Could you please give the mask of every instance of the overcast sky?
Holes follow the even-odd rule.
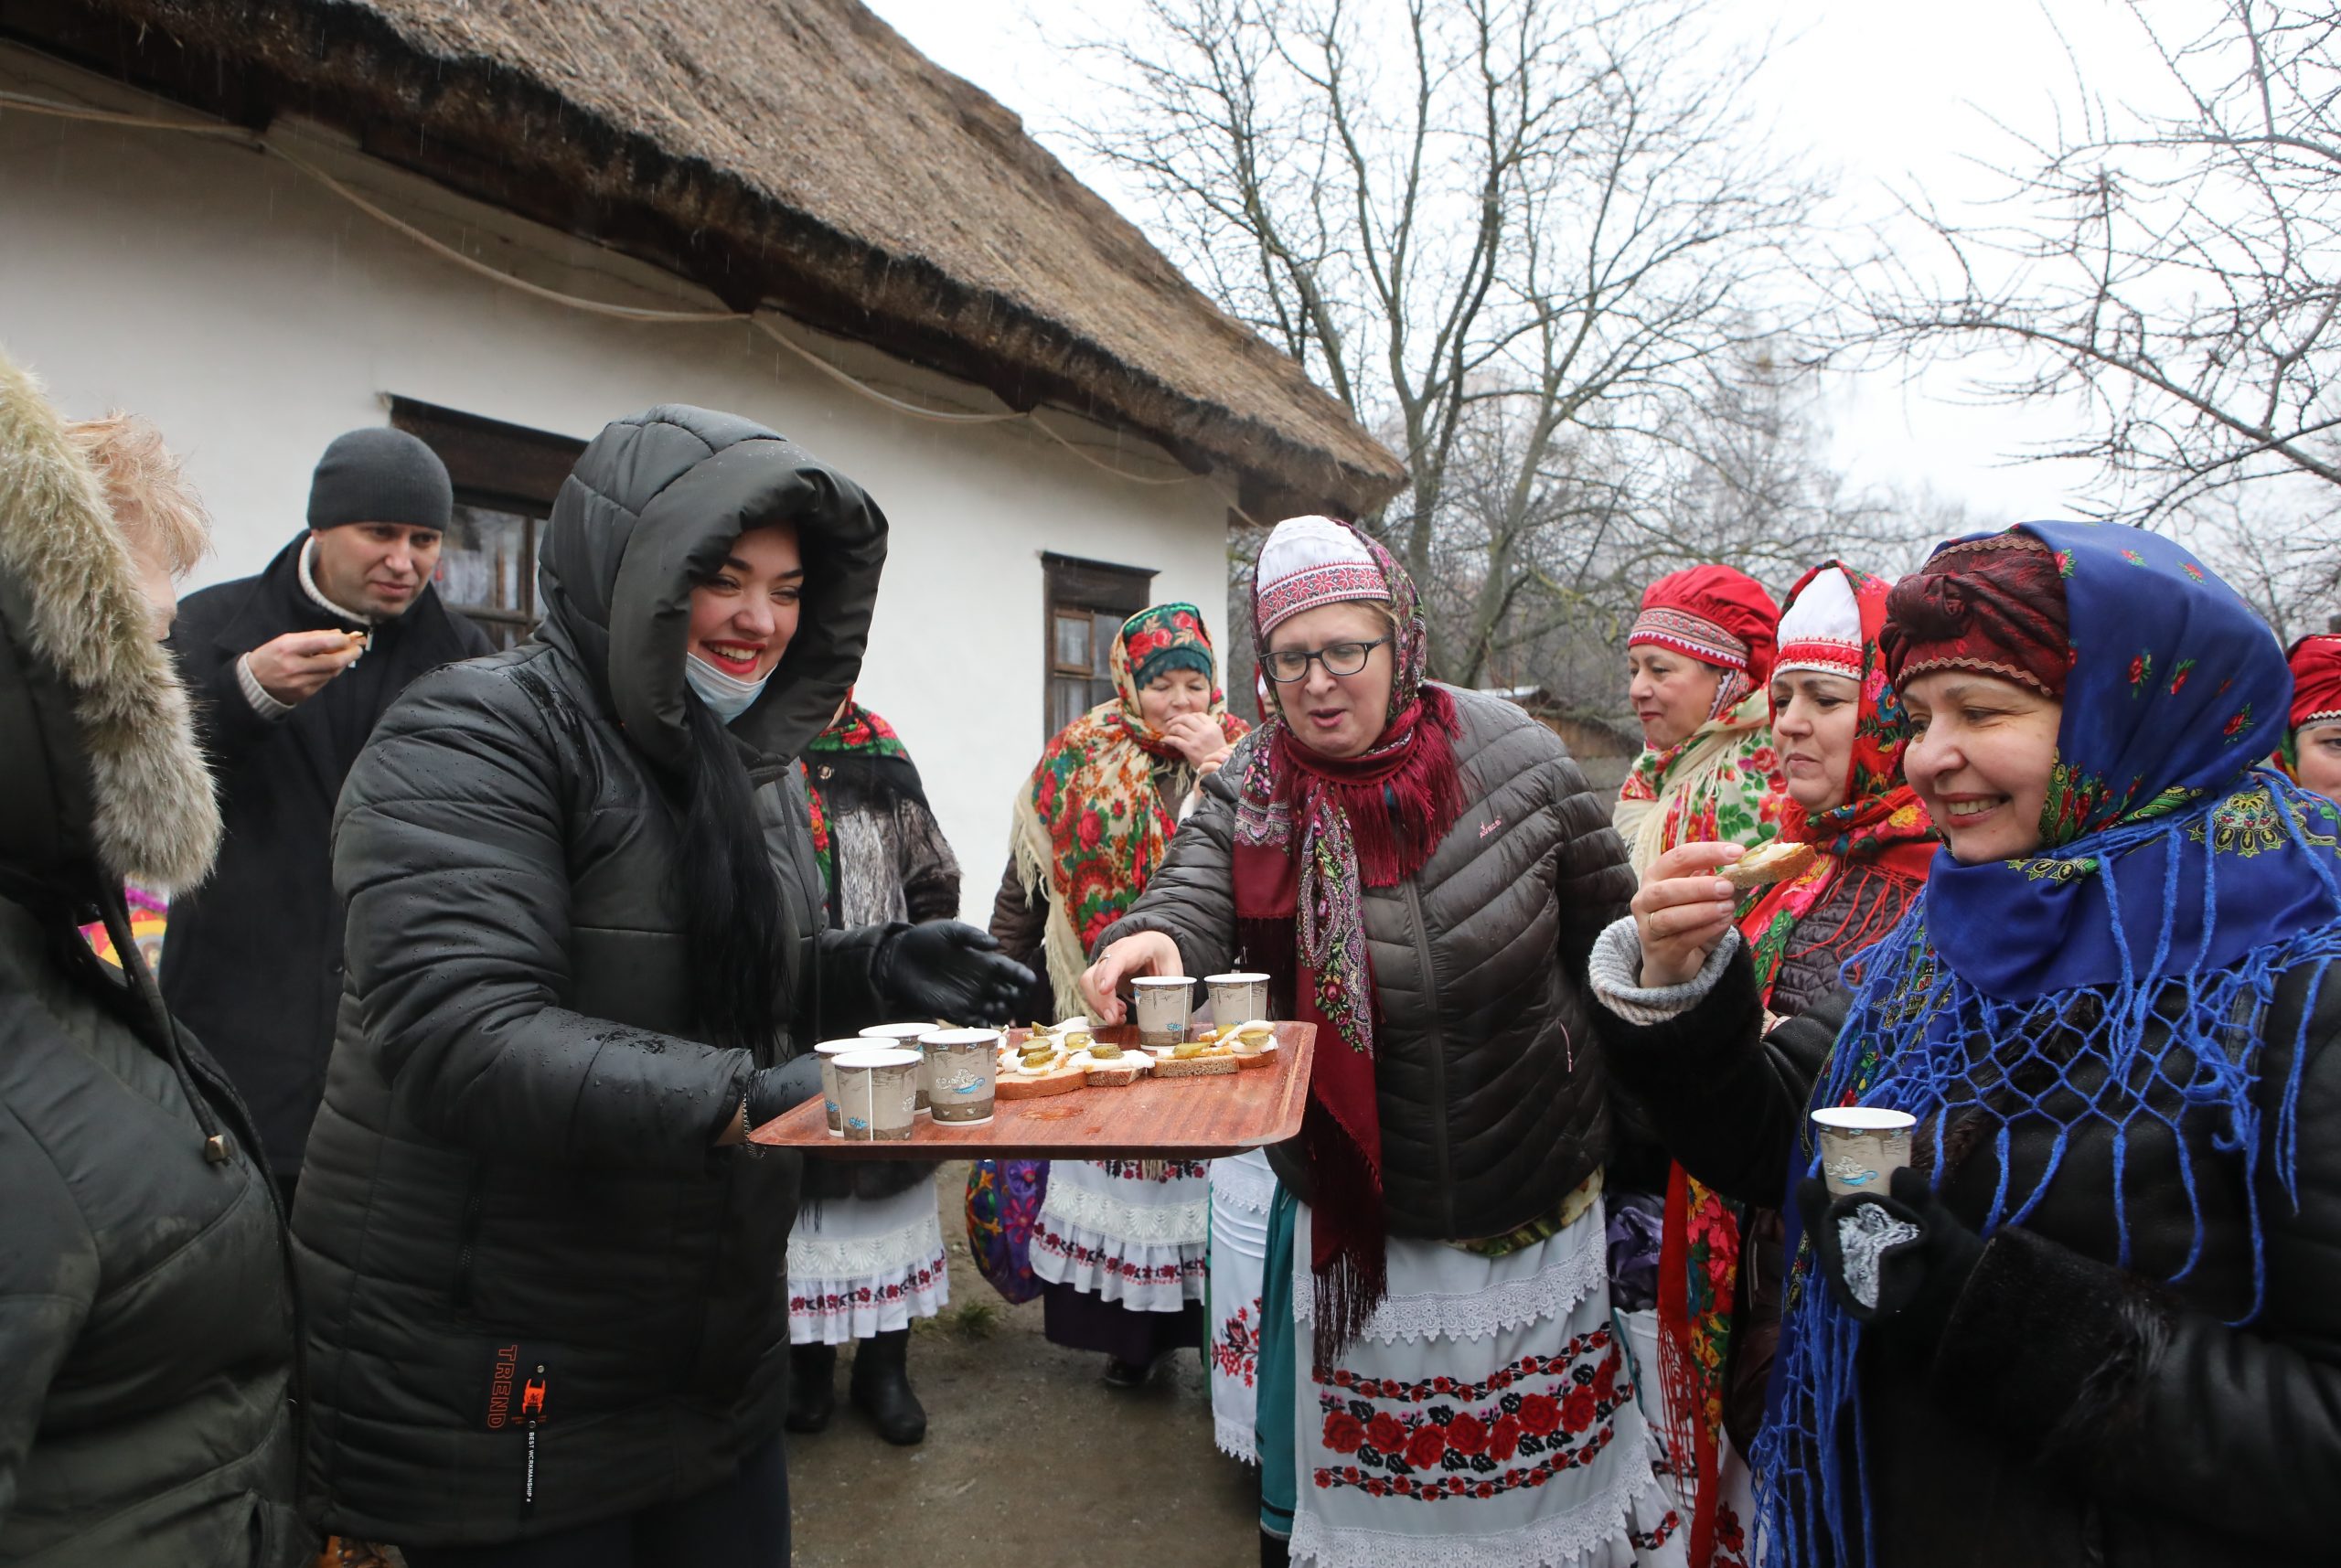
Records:
[[[2090,88],[2110,100],[2155,91],[2162,78],[2123,8],[2106,0],[1970,0],[1957,7],[1879,4],[1875,0],[1780,0],[1760,5],[1723,2],[1719,15],[1774,28],[1768,67],[1746,89],[1778,125],[1783,146],[1804,148],[1833,178],[1849,210],[1885,211],[1890,189],[1919,190],[1941,203],[1984,192],[1987,179],[1968,159],[2005,145],[1991,119],[2045,133],[2058,102],[2071,103],[2076,89],[2068,45],[2081,52]],[[1858,481],[1888,481],[1966,503],[1979,523],[2060,515],[2090,475],[2086,466],[2009,460],[2074,417],[2070,411],[1974,406],[1956,374],[1933,372],[1908,388],[1890,374],[1843,379],[1833,393],[1838,463]],[[1114,0],[866,0],[927,56],[999,98],[1087,182],[1142,222],[1107,171],[1085,164],[1055,128],[1084,78],[1050,39],[1113,14]]]

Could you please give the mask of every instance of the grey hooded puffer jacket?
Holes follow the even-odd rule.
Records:
[[[1625,911],[1636,886],[1608,812],[1558,739],[1511,702],[1450,688],[1462,726],[1456,750],[1470,803],[1418,874],[1395,888],[1364,891],[1365,927],[1377,1005],[1376,1068],[1387,1229],[1392,1235],[1450,1241],[1492,1237],[1554,1212],[1565,1196],[1607,1159],[1611,1125],[1587,1012],[1587,959],[1596,934]],[[1099,938],[1098,948],[1137,932],[1160,931],[1176,939],[1186,974],[1203,976],[1236,965],[1231,856],[1236,788],[1255,742],[1248,738],[1206,784],[1204,802],[1173,837],[1165,862],[1129,912]],[[1296,1145],[1268,1151],[1279,1179],[1306,1200],[1311,1192]],[[1288,995],[1291,976],[1276,976],[1277,994]]]
[[[540,563],[546,620],[529,644],[419,679],[386,715],[344,789],[336,826],[335,878],[348,912],[347,979],[324,1105],[312,1135],[294,1221],[304,1281],[315,1294],[308,1483],[334,1529],[417,1547],[486,1543],[551,1533],[714,1487],[780,1428],[789,1341],[783,1270],[801,1168],[792,1154],[711,1147],[754,1069],[805,1049],[817,1008],[876,1016],[871,972],[882,933],[826,933],[803,796],[784,781],[791,757],[825,725],[858,672],[886,545],[882,515],[853,484],[773,432],[729,416],[669,406],[611,425],[584,453],[557,499]],[[757,792],[791,933],[773,958],[791,1034],[755,1054],[703,1044],[695,1019],[676,876],[688,752],[682,671],[690,592],[747,525],[793,519],[808,571],[799,627],[760,699],[730,727]]]
[[[127,973],[99,964],[75,929],[102,908],[125,934],[123,877],[189,886],[208,870],[220,829],[182,688],[151,629],[134,571],[90,473],[32,380],[0,357],[0,1563],[283,1568],[314,1550],[294,1511],[295,1311],[281,1221],[255,1130],[228,1083],[189,1032],[173,1025],[134,944]]]

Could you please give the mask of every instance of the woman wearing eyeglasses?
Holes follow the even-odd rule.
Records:
[[[1125,622],[1109,657],[1116,695],[1054,736],[1017,798],[1010,859],[990,923],[1002,949],[1050,980],[1032,1006],[1052,1005],[1053,1019],[1080,1015],[1077,981],[1092,941],[1129,906],[1164,860],[1165,847],[1196,805],[1199,783],[1220,767],[1247,727],[1227,711],[1216,680],[1216,660],[1200,610],[1188,603],[1156,604]],[[1156,1363],[1181,1346],[1202,1349],[1209,1186],[1207,1165],[1192,1161],[1069,1161],[1053,1166],[1029,1250],[1033,1275],[1044,1284],[1046,1336],[1055,1343],[1106,1355],[1106,1382],[1125,1390],[1143,1383]]]
[[[1262,550],[1253,607],[1275,711],[1216,773],[1145,893],[1108,932],[1081,985],[1094,1015],[1118,1019],[1131,976],[1214,973],[1236,955],[1270,975],[1277,1016],[1316,1025],[1318,1044],[1301,1135],[1268,1152],[1279,1183],[1269,1219],[1256,1435],[1262,1464],[1264,1560],[1353,1568],[1431,1561],[1619,1563],[1679,1550],[1673,1515],[1648,1461],[1647,1433],[1609,1318],[1600,1186],[1610,1126],[1588,1022],[1586,960],[1606,914],[1627,907],[1636,887],[1606,807],[1553,734],[1508,702],[1424,680],[1425,632],[1413,582],[1384,549],[1345,524],[1307,517],[1280,523]]]

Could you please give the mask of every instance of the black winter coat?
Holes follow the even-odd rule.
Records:
[[[104,1568],[285,1568],[315,1551],[293,1509],[294,1308],[278,1206],[249,1118],[190,1032],[174,1028],[128,932],[120,880],[128,874],[181,885],[201,878],[218,837],[218,819],[180,687],[150,629],[135,575],[58,419],[27,379],[0,358],[0,1564],[101,1565]],[[105,910],[130,972],[99,964],[76,928]]]
[[[213,1047],[260,1123],[270,1163],[279,1176],[297,1176],[308,1131],[321,1098],[342,978],[343,911],[332,887],[328,843],[335,805],[347,776],[379,718],[414,678],[445,663],[488,653],[492,645],[474,624],[448,611],[428,585],[405,614],[373,628],[330,613],[302,589],[298,573],[305,532],[288,544],[261,574],[201,590],[182,603],[170,644],[196,705],[206,748],[219,783],[225,830],[218,868],[209,881],[174,898],[162,966],[163,993],[175,1013]],[[285,716],[264,720],[254,711],[238,680],[241,656],[285,633],[330,629],[370,630],[370,645],[357,663]]]
[[[1610,1125],[1600,1059],[1592,1043],[1586,966],[1594,936],[1626,910],[1636,885],[1604,799],[1594,794],[1558,738],[1512,703],[1471,691],[1451,690],[1461,723],[1457,750],[1469,805],[1418,873],[1394,888],[1364,891],[1364,923],[1378,1011],[1375,1061],[1387,1229],[1393,1236],[1452,1240],[1493,1237],[1555,1212],[1566,1194],[1608,1158]],[[1204,785],[1204,801],[1173,837],[1164,863],[1131,910],[1098,939],[1098,949],[1136,932],[1161,931],[1177,940],[1185,974],[1198,976],[1229,970],[1235,961],[1232,855],[1235,793],[1253,740],[1249,737]],[[1268,1150],[1279,1179],[1306,1200],[1310,1183],[1295,1145]],[[1280,1007],[1289,1007],[1290,975],[1273,977]]]
[[[2247,1193],[2235,1153],[2218,1148],[2206,1117],[2186,1117],[2183,1143],[2204,1217],[2206,1252],[2183,1283],[2157,1286],[2179,1268],[2194,1234],[2177,1140],[2143,1118],[2129,1133],[2124,1179],[2133,1268],[2120,1267],[2110,1192],[2116,1132],[2087,1118],[2075,1128],[2055,1186],[2024,1224],[1994,1233],[1933,1346],[1900,1345],[1883,1330],[1865,1336],[1861,1373],[1869,1483],[1880,1567],[2202,1568],[2334,1562],[2334,1499],[2341,1495],[2341,987],[2326,982],[2308,1019],[2298,1108],[2297,1200],[2280,1183],[2272,1147],[2311,976],[2286,976],[2259,1034],[2262,1149],[2258,1193]],[[1753,972],[1743,949],[1704,1000],[1669,1022],[1642,1029],[1600,1015],[1612,1071],[1648,1104],[1675,1157],[1698,1179],[1745,1202],[1779,1203],[1811,1099],[1848,1006],[1842,990],[1761,1039]],[[1946,1205],[1971,1226],[1988,1213],[2000,1170],[1989,1138],[1958,1161],[1940,1189]],[[2014,1190],[2031,1188],[2055,1132],[2037,1113],[2010,1124]],[[2266,1309],[2248,1328],[2230,1328],[2252,1299],[2246,1205],[2256,1197],[2266,1245]],[[2157,1078],[2154,1103],[2175,1114],[2174,1089]]]
[[[667,407],[611,426],[584,453],[557,499],[541,559],[546,620],[530,644],[424,677],[385,717],[347,784],[335,833],[336,884],[349,904],[348,977],[331,1072],[295,1210],[298,1258],[314,1297],[309,1481],[334,1529],[420,1547],[489,1543],[554,1532],[712,1488],[780,1428],[789,1346],[784,1264],[802,1162],[792,1154],[712,1147],[754,1068],[806,1050],[819,1008],[875,1017],[871,968],[882,933],[828,933],[801,793],[783,784],[794,753],[824,725],[857,673],[884,552],[884,518],[857,487],[790,443],[731,416]],[[729,729],[754,779],[790,930],[773,960],[791,1032],[755,1054],[703,1044],[688,983],[686,921],[675,889],[685,759],[682,662],[689,592],[746,525],[794,518],[808,572],[800,626],[760,699]],[[541,1426],[523,1419],[529,1382],[541,1385]]]

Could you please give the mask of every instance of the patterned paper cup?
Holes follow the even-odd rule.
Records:
[[[866,1040],[887,1040],[894,1049],[921,1051],[920,1041],[924,1037],[935,1031],[938,1026],[933,1022],[877,1025],[862,1030],[860,1035]],[[920,1077],[915,1113],[925,1115],[930,1112],[932,1073],[923,1068]]]
[[[1149,976],[1132,978],[1136,1018],[1141,1043],[1147,1046],[1176,1045],[1184,1040],[1192,1003],[1192,983],[1184,976]]]
[[[918,1077],[924,1058],[919,1051],[876,1049],[846,1053],[835,1059],[847,1141],[908,1141],[912,1136]]]
[[[993,1118],[1000,1032],[987,1029],[932,1030],[923,1038],[933,1119],[937,1124],[961,1125],[988,1124]]]
[[[820,1059],[827,1129],[830,1136],[841,1138],[844,1135],[839,1082],[835,1063],[838,1056],[866,1051],[871,1048],[870,1040],[855,1038],[821,1042],[814,1048]]]
[[[1818,1130],[1823,1178],[1832,1196],[1887,1192],[1892,1172],[1911,1165],[1912,1131],[1917,1119],[1909,1113],[1873,1107],[1855,1106],[1815,1110],[1811,1116]]]
[[[1270,1018],[1268,994],[1269,976],[1255,973],[1229,973],[1206,977],[1213,1024],[1222,1026]]]

